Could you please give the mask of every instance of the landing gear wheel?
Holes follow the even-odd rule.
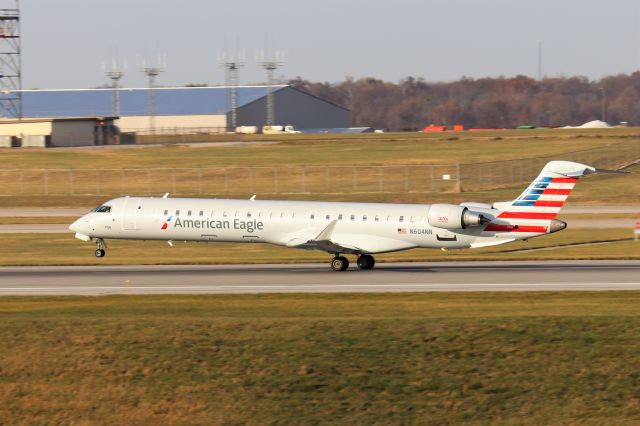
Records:
[[[362,255],[357,258],[357,264],[360,269],[365,270],[369,270],[373,268],[375,264],[375,260],[373,256],[365,254]]]
[[[336,256],[331,262],[331,269],[334,271],[342,271],[346,270],[349,266],[349,262],[347,258],[343,256]]]
[[[105,242],[103,238],[98,238],[97,237],[96,242],[99,248],[95,250],[95,255],[97,258],[101,258],[105,256],[107,247]]]

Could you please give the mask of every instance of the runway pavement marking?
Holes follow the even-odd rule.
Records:
[[[232,285],[168,286],[77,286],[51,287],[0,287],[0,292],[5,291],[66,291],[73,290],[77,291],[106,290],[180,290],[184,291],[191,290],[221,290],[244,289],[291,289],[295,290],[310,289],[320,289],[375,288],[387,288],[391,289],[398,288],[422,288],[426,289],[435,288],[463,288],[476,287],[480,288],[523,287],[562,287],[599,288],[608,286],[619,287],[640,288],[640,282],[595,282],[591,283],[577,282],[551,282],[547,283],[460,283],[456,284],[446,283],[408,283],[386,284],[341,284],[293,285]]]

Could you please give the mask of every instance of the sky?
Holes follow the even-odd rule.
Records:
[[[150,63],[160,54],[167,57],[166,71],[158,77],[158,85],[168,86],[192,83],[224,84],[224,72],[217,59],[220,51],[236,54],[244,51],[245,63],[239,78],[241,85],[266,81],[265,73],[256,62],[256,50],[281,51],[285,54],[284,66],[275,73],[280,78],[302,77],[312,81],[338,82],[347,77],[373,77],[396,82],[407,76],[421,77],[429,81],[452,81],[463,77],[538,76],[538,44],[542,43],[542,69],[545,76],[586,76],[591,79],[640,69],[640,0],[457,0],[229,0],[21,0],[23,89],[86,88],[106,84],[101,65],[116,57],[127,60],[127,72],[121,83],[126,87],[144,87],[147,81],[139,69],[140,58],[147,57]],[[0,7],[12,1],[0,0]]]

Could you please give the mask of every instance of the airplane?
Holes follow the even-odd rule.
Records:
[[[444,204],[407,204],[256,200],[255,195],[248,200],[224,199],[169,198],[167,193],[162,197],[121,197],[110,200],[77,220],[69,226],[77,238],[86,242],[93,240],[97,243],[95,257],[102,258],[106,253],[106,239],[140,240],[163,240],[172,245],[172,241],[267,243],[293,248],[324,251],[334,255],[330,263],[332,271],[345,271],[350,266],[346,254],[357,255],[357,267],[367,271],[375,266],[374,254],[421,248],[457,249],[489,247],[545,235],[563,230],[568,225],[556,217],[580,177],[603,171],[580,163],[565,161],[550,161],[519,197],[512,201],[489,204],[480,203]]]

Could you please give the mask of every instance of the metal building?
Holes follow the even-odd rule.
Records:
[[[298,128],[333,128],[350,127],[350,110],[289,86],[237,86],[238,101],[237,106],[238,125],[259,127],[266,123],[267,115],[266,97],[269,90],[273,91],[275,106],[275,123],[279,125],[292,125]],[[220,132],[229,130],[230,118],[227,99],[228,87],[172,87],[155,89],[156,102],[155,129],[156,133],[172,133],[196,131]],[[110,116],[112,111],[113,95],[112,89],[88,89],[68,90],[28,90],[22,91],[24,117],[65,117]],[[120,117],[116,123],[122,131],[134,131],[143,132],[149,130],[148,88],[120,88]]]
[[[292,125],[298,129],[333,128],[349,128],[351,119],[350,110],[289,86],[286,86],[273,91],[274,111],[274,125]],[[268,100],[265,95],[253,101],[240,106],[237,110],[238,123],[261,127],[267,123],[267,117],[266,113]]]

